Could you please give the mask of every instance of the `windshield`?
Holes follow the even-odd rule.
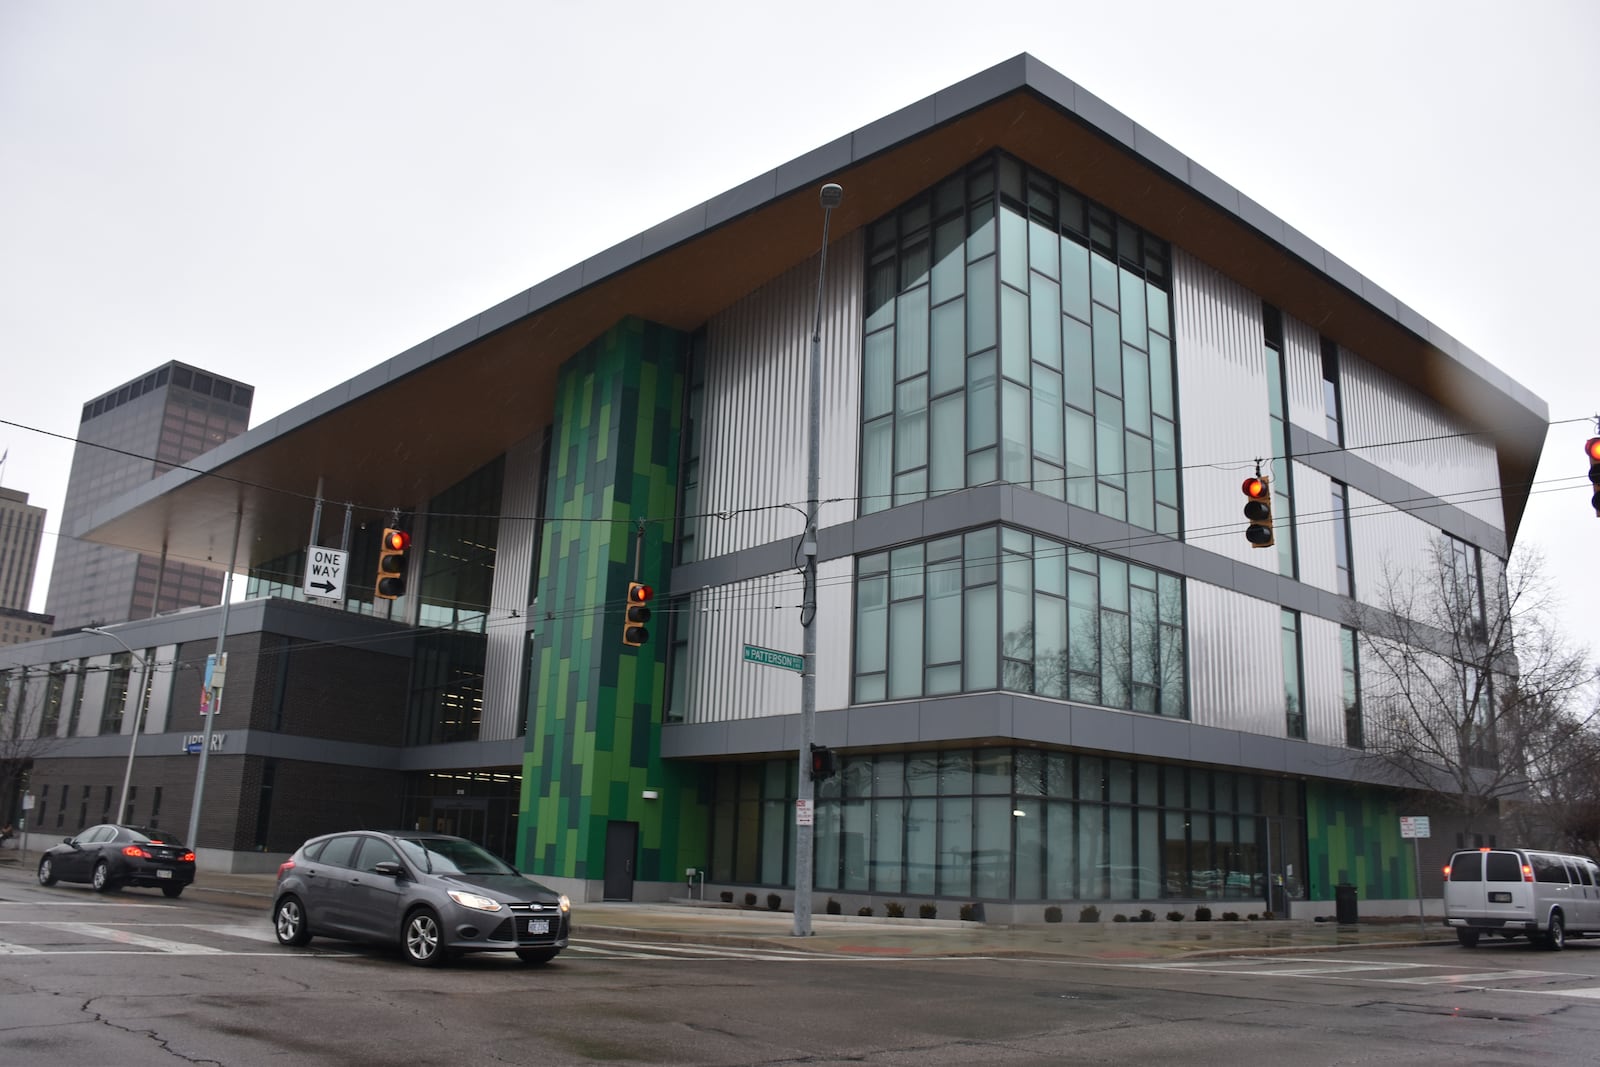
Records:
[[[423,838],[398,838],[397,843],[408,858],[416,865],[429,873],[440,874],[494,875],[516,875],[516,871],[497,857],[472,842],[450,837],[427,837]]]
[[[148,843],[169,845],[178,848],[184,848],[182,841],[174,834],[168,833],[155,828],[130,826],[125,827],[133,841]]]

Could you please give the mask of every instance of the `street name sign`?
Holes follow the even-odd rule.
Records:
[[[348,552],[313,545],[308,547],[306,554],[307,564],[302,588],[305,596],[339,601],[343,601],[347,558]]]
[[[743,661],[782,668],[803,673],[805,668],[805,658],[801,655],[783,652],[745,644],[743,648]]]

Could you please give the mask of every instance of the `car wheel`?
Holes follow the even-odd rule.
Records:
[[[294,895],[287,895],[279,900],[274,910],[274,926],[277,939],[280,944],[297,947],[304,946],[312,939],[302,903]]]
[[[408,915],[403,926],[402,945],[407,961],[415,965],[427,967],[443,965],[447,954],[441,944],[442,933],[438,916],[431,908],[420,907]]]
[[[56,884],[57,878],[54,872],[52,858],[47,855],[40,860],[37,875],[40,885],[49,886]]]
[[[543,965],[554,959],[559,953],[559,949],[517,949],[516,954],[520,961],[529,965]]]
[[[1545,940],[1546,947],[1553,951],[1560,951],[1565,947],[1566,937],[1561,913],[1557,911],[1552,914]]]
[[[1456,931],[1459,943],[1466,948],[1473,948],[1477,947],[1480,935],[1479,931],[1459,928]]]
[[[175,885],[166,885],[162,886],[162,891],[167,898],[176,898],[180,896],[185,887],[182,885],[173,884]]]
[[[101,893],[109,893],[115,891],[117,887],[111,877],[108,864],[103,859],[95,864],[92,876],[92,886],[95,891]]]

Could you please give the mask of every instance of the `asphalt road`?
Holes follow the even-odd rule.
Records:
[[[390,952],[319,940],[301,951],[277,946],[265,913],[142,890],[101,897],[83,888],[0,882],[0,1064],[230,1065],[451,1063],[780,1065],[845,1063],[887,1065],[1117,1063],[1452,1064],[1595,1063],[1600,1035],[1600,940],[1557,954],[1499,942],[1469,951],[1450,946],[1164,961],[868,958],[792,950],[607,939],[580,943],[547,968],[525,968],[513,958],[474,957],[437,972],[415,969]]]

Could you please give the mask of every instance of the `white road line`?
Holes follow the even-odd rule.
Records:
[[[1424,985],[1461,984],[1476,984],[1537,978],[1560,977],[1571,977],[1571,973],[1530,970],[1502,970],[1464,974],[1450,974],[1387,979],[1383,981],[1399,984]]]
[[[227,954],[223,950],[201,945],[158,938],[123,929],[98,924],[43,922],[36,925],[75,935],[91,937],[157,952],[179,955],[220,955]]]
[[[212,925],[182,924],[185,928],[204,931],[257,942],[276,944],[277,940],[275,933],[271,927],[264,922],[259,925]]]
[[[41,950],[32,947],[0,941],[0,955],[36,955],[41,954]]]

